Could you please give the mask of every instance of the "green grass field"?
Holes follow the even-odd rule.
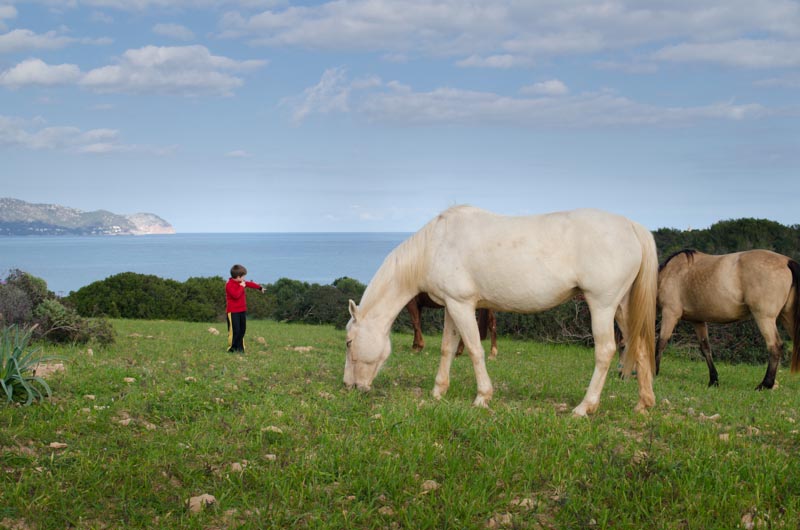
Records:
[[[45,347],[45,354],[61,356],[66,370],[48,376],[54,397],[31,407],[0,407],[0,529],[76,528],[663,528],[670,529],[797,528],[800,524],[800,380],[781,368],[775,390],[755,393],[766,366],[718,365],[721,387],[708,389],[706,363],[667,351],[655,387],[658,405],[647,415],[634,414],[637,384],[609,376],[598,413],[587,419],[573,418],[569,411],[581,401],[593,369],[593,352],[585,348],[500,340],[498,360],[488,363],[496,394],[489,410],[472,408],[476,385],[468,358],[455,359],[449,394],[439,403],[429,397],[438,363],[438,337],[428,337],[428,351],[411,353],[411,335],[394,334],[392,354],[368,395],[343,389],[344,332],[334,328],[249,321],[246,356],[226,354],[224,325],[144,321],[114,321],[119,341],[111,347]],[[217,501],[196,514],[186,507],[188,499],[204,494],[213,495]],[[210,325],[223,332],[211,335]]]

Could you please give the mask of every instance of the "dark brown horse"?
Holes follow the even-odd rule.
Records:
[[[445,307],[433,301],[427,293],[423,292],[417,295],[409,301],[406,307],[409,313],[414,331],[414,337],[412,349],[416,351],[421,351],[424,347],[425,343],[421,330],[421,308],[432,308],[441,309]],[[496,318],[494,312],[489,309],[478,309],[478,325],[481,340],[485,340],[488,331],[491,333],[491,347],[490,358],[494,359],[497,355],[496,328]],[[463,352],[464,346],[463,341],[458,345],[457,356]]]
[[[687,249],[670,256],[659,269],[658,288],[658,304],[663,311],[656,353],[656,374],[660,367],[661,356],[678,320],[685,320],[693,324],[709,370],[709,386],[718,385],[718,375],[714,365],[708,338],[707,322],[726,323],[754,319],[765,341],[770,354],[766,374],[757,390],[773,388],[778,365],[783,355],[783,345],[775,322],[779,320],[793,341],[791,372],[800,370],[800,264],[786,256],[765,250],[754,250],[722,255],[710,255]]]

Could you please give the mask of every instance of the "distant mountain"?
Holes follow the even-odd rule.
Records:
[[[11,198],[0,198],[0,235],[129,235],[174,234],[175,230],[167,221],[151,213],[138,213],[130,215],[122,215],[103,210],[88,212],[53,204],[35,204]]]

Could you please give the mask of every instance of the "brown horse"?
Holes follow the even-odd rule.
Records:
[[[684,320],[693,324],[709,370],[709,386],[718,386],[718,375],[713,362],[708,337],[707,322],[726,323],[754,319],[765,341],[770,354],[766,374],[756,390],[773,388],[778,365],[783,355],[783,345],[775,322],[779,319],[793,341],[791,372],[800,370],[800,264],[786,256],[766,250],[753,250],[722,255],[709,255],[698,251],[686,249],[672,255],[660,266],[658,282],[658,304],[662,310],[662,319],[656,351],[656,374],[659,370],[661,356],[678,320]]]
[[[427,293],[423,292],[417,295],[409,301],[406,307],[410,316],[414,332],[414,336],[412,349],[416,351],[421,351],[425,345],[421,330],[421,308],[432,308],[441,309],[445,307],[432,300]],[[496,318],[494,312],[488,309],[478,309],[478,323],[480,339],[484,341],[487,335],[487,331],[491,333],[491,349],[490,358],[494,359],[497,355],[496,326]],[[456,355],[460,355],[463,352],[464,346],[463,340],[459,344]]]

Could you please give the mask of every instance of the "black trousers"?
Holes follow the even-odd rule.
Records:
[[[228,352],[240,352],[244,353],[244,338],[246,331],[246,311],[242,312],[227,313],[228,320]]]

